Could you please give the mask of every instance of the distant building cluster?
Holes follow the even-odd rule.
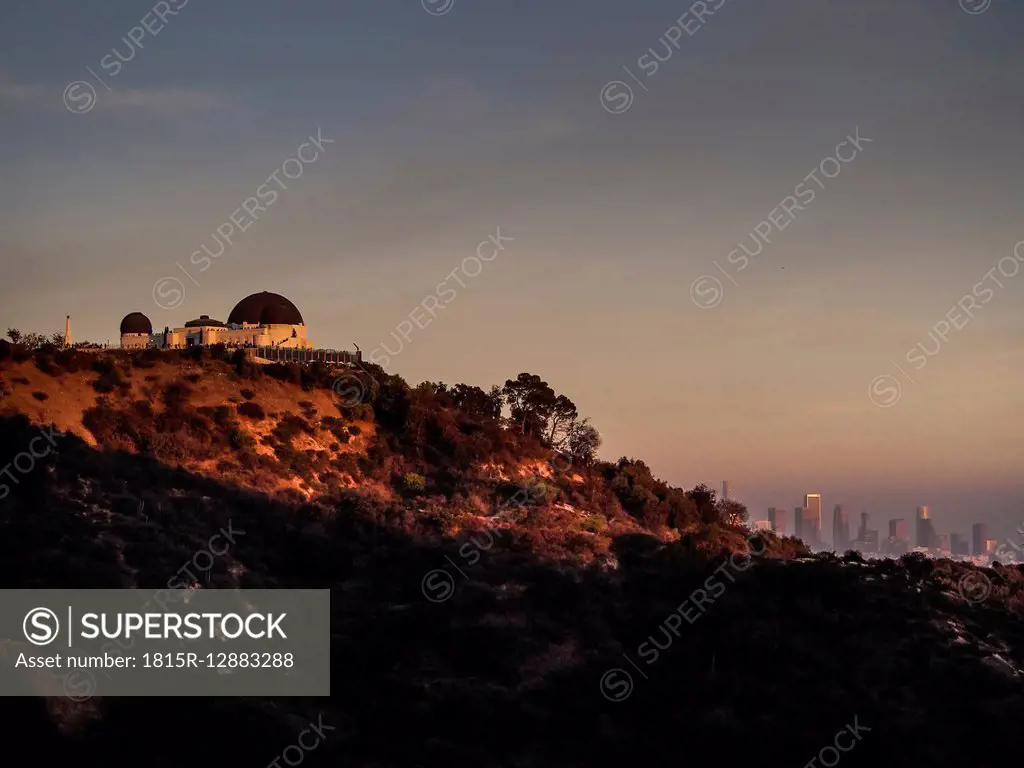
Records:
[[[882,537],[879,530],[870,527],[868,511],[861,512],[856,535],[851,534],[849,513],[846,505],[838,504],[833,509],[831,547],[822,539],[822,496],[816,493],[807,493],[803,505],[793,509],[791,526],[787,508],[769,506],[766,520],[755,520],[752,524],[756,530],[768,529],[781,536],[794,536],[801,539],[813,549],[830,549],[840,553],[852,549],[867,554],[898,556],[908,552],[915,551],[941,556],[969,558],[987,562],[997,555],[998,541],[989,538],[988,526],[981,522],[973,525],[970,538],[956,533],[939,533],[935,530],[928,506],[919,506],[916,511],[915,528],[912,536],[907,518],[889,519],[887,536]]]
[[[124,317],[120,324],[121,347],[125,349],[182,349],[197,346],[205,347],[222,344],[228,347],[247,348],[269,347],[298,350],[313,350],[313,343],[307,336],[306,326],[298,309],[291,301],[275,293],[261,292],[246,297],[236,304],[224,323],[205,314],[177,328],[165,327],[162,331],[154,332],[150,319],[141,312],[133,312]]]

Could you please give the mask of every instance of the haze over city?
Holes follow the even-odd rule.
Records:
[[[766,6],[729,1],[662,41],[687,7],[666,1],[467,3],[435,15],[418,2],[182,3],[159,31],[124,40],[152,5],[115,0],[100,5],[14,3],[0,11],[0,247],[6,268],[0,303],[26,329],[57,332],[72,314],[77,338],[117,345],[118,321],[128,311],[144,311],[160,329],[206,314],[222,320],[240,296],[270,288],[297,300],[320,345],[339,349],[398,347],[393,333],[446,280],[457,296],[411,330],[386,369],[409,381],[466,381],[486,388],[528,369],[569,394],[602,433],[602,457],[637,456],[678,486],[731,479],[734,494],[758,520],[769,506],[796,507],[806,492],[821,492],[826,516],[837,502],[871,513],[875,528],[927,504],[941,529],[969,534],[971,522],[987,521],[994,539],[1009,536],[1024,519],[1021,484],[1024,275],[1008,274],[1024,234],[1020,31],[1024,8],[1006,1],[974,14],[955,1],[786,0]],[[273,172],[321,131],[322,150],[203,272],[191,258]],[[790,195],[802,200],[741,270],[736,252]],[[459,286],[449,275],[500,230],[506,246]],[[169,276],[182,282],[183,301],[169,310],[158,305],[155,285]]]

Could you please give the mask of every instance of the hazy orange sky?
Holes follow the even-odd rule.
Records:
[[[1024,10],[1004,1],[972,15],[954,1],[782,0],[767,7],[728,0],[698,23],[677,3],[541,2],[442,5],[384,2],[342,8],[334,2],[189,4],[134,50],[125,37],[148,9],[118,0],[97,9],[66,2],[58,32],[46,23],[52,11],[28,5],[5,10],[0,32],[0,238],[3,327],[52,332],[71,314],[76,338],[116,343],[118,320],[129,311],[144,311],[160,329],[206,314],[224,320],[235,302],[252,291],[275,290],[297,303],[318,346],[396,349],[392,331],[443,282],[457,294],[422,328],[416,327],[386,368],[414,383],[425,379],[490,385],[530,370],[573,399],[604,435],[604,457],[639,456],[674,484],[731,481],[734,492],[760,518],[768,505],[796,506],[807,491],[823,492],[826,518],[837,501],[872,512],[875,527],[928,503],[939,529],[961,531],[980,518],[1002,537],[1024,520],[1021,484],[1024,273],[1007,276],[1024,235],[1020,32]],[[203,273],[189,259],[319,129],[329,144]],[[800,186],[816,193],[740,271],[736,253]],[[171,310],[154,303],[154,284],[167,276],[181,281],[185,301]],[[479,244],[500,229],[505,248],[487,262],[473,262]],[[969,293],[978,300],[970,317],[951,310]],[[919,343],[932,352],[919,369],[907,360]],[[836,147],[859,131],[860,150]]]

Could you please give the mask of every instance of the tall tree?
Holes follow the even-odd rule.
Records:
[[[566,447],[577,421],[578,413],[576,405],[564,395],[558,395],[551,407],[546,440],[549,445],[560,447]]]
[[[743,504],[731,499],[720,499],[716,505],[719,519],[723,522],[729,525],[740,525],[746,522],[748,518],[748,510]]]
[[[514,380],[507,380],[502,390],[502,394],[510,409],[510,421],[519,428],[520,434],[545,438],[549,419],[555,407],[557,397],[553,389],[537,375],[523,372]]]
[[[585,465],[591,464],[596,458],[596,452],[602,442],[599,432],[589,422],[588,418],[581,421],[574,421],[566,441],[566,450],[574,459]]]
[[[715,490],[710,488],[703,483],[696,486],[685,494],[695,505],[698,513],[702,522],[710,524],[717,521],[718,517],[718,512],[716,502],[716,494]]]
[[[488,393],[478,387],[464,384],[458,384],[448,392],[454,405],[471,417],[479,421],[487,421],[499,419],[501,412],[501,392],[495,385]]]

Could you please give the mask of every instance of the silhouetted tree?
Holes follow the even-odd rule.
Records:
[[[565,448],[569,454],[574,460],[586,465],[592,464],[596,457],[596,452],[602,442],[599,432],[590,424],[588,418],[581,421],[574,422],[567,437]]]
[[[564,395],[558,395],[551,407],[548,423],[546,441],[549,445],[561,447],[566,446],[574,426],[577,422],[578,412],[575,404]]]
[[[730,499],[722,499],[718,501],[716,506],[718,514],[719,520],[729,525],[737,526],[742,524],[747,521],[749,513],[745,505]]]
[[[555,408],[557,397],[553,389],[536,375],[523,372],[514,380],[507,380],[502,390],[502,394],[510,409],[510,419],[513,424],[518,425],[521,434],[544,437],[551,416]]]
[[[718,517],[718,513],[716,501],[716,492],[702,483],[697,485],[691,490],[686,492],[686,496],[695,504],[699,518],[704,523],[709,524],[717,521]]]
[[[493,386],[490,391],[486,392],[478,387],[463,384],[459,384],[447,391],[454,406],[465,412],[470,417],[480,421],[495,420],[500,418],[502,402],[501,397],[501,391],[497,386]]]

